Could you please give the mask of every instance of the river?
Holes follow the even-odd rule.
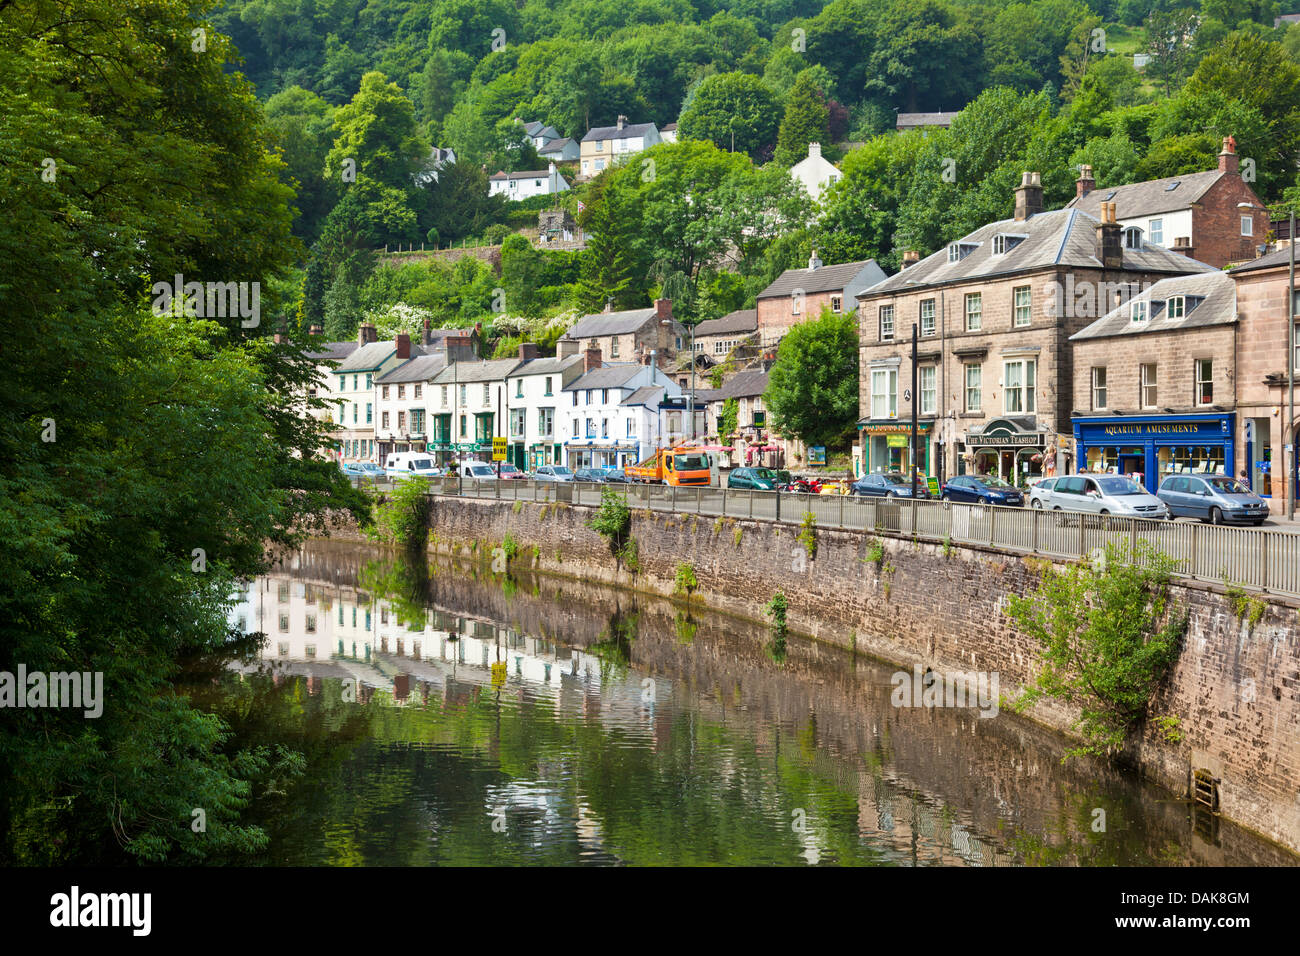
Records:
[[[1062,762],[1064,739],[1004,710],[989,720],[975,708],[893,707],[893,666],[793,635],[780,647],[765,624],[720,615],[703,606],[593,586],[575,578],[492,573],[486,560],[414,566],[397,553],[353,542],[317,541],[250,584],[231,614],[232,625],[267,636],[260,651],[226,663],[218,677],[196,684],[193,694],[230,722],[236,746],[281,747],[304,755],[302,773],[263,785],[249,811],[270,836],[262,864],[339,866],[468,864],[1017,866],[1022,865],[1294,865],[1293,855],[1114,767],[1085,758]]]

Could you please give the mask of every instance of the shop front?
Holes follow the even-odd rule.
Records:
[[[910,421],[901,422],[895,419],[880,421],[866,419],[859,422],[859,430],[863,474],[886,473],[897,473],[906,474],[911,440],[911,428]],[[918,425],[918,445],[916,463],[920,475],[937,477],[937,472],[933,470],[932,463],[937,463],[937,457],[933,453],[933,420],[919,420]]]
[[[1235,413],[1206,415],[1115,416],[1074,419],[1074,433],[1079,463],[1089,472],[1128,475],[1154,493],[1164,478],[1173,474],[1230,474],[1235,452]]]
[[[1026,487],[1033,481],[1053,471],[1055,452],[1055,436],[1038,427],[1032,418],[1006,418],[993,420],[977,431],[972,430],[965,437],[958,464],[958,474],[992,475],[1019,487]]]

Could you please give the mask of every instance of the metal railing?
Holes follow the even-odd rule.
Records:
[[[941,501],[757,491],[727,488],[518,480],[480,480],[446,477],[430,479],[431,492],[440,495],[599,506],[604,487],[616,491],[632,509],[742,519],[779,520],[797,524],[812,512],[818,528],[870,531],[898,537],[980,546],[1059,559],[1089,558],[1109,543],[1127,543],[1131,549],[1143,540],[1177,562],[1179,576],[1201,581],[1231,584],[1300,598],[1300,534],[1279,531],[1013,507],[963,504]]]

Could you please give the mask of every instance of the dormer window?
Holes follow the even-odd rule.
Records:
[[[1021,242],[1026,238],[1026,236],[1006,234],[996,234],[992,240],[992,255],[1003,255],[1015,248]]]
[[[948,262],[957,262],[969,255],[974,249],[978,247],[978,243],[972,243],[954,242],[949,244],[948,249]]]
[[[954,262],[958,261],[962,258],[959,244],[955,243],[950,243],[948,247],[948,262]]]
[[[1186,313],[1186,299],[1182,296],[1176,296],[1170,298],[1167,303],[1166,317],[1170,319],[1180,319],[1185,317]]]
[[[1149,302],[1146,300],[1136,300],[1130,303],[1131,322],[1136,323],[1144,323],[1148,321],[1149,317]]]
[[[1141,227],[1131,226],[1125,228],[1123,234],[1123,242],[1124,248],[1141,250],[1142,246],[1142,231]]]

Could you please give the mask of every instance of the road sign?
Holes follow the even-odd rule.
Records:
[[[492,440],[492,449],[493,461],[505,461],[507,456],[507,443],[505,437],[494,437]]]

